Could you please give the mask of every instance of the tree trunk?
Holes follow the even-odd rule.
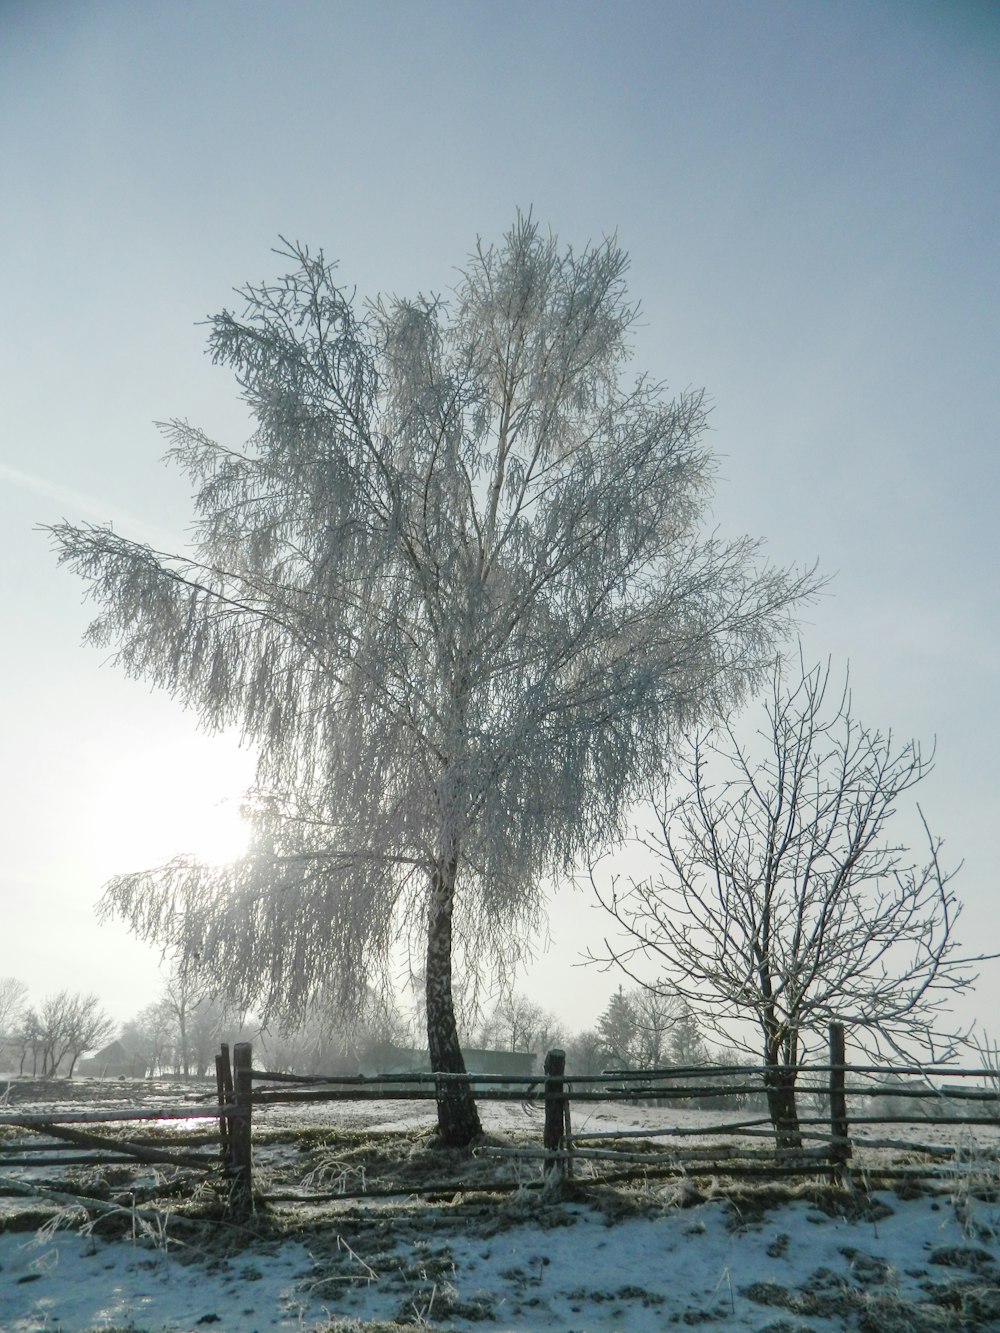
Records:
[[[783,1052],[781,1038],[776,1035],[767,1039],[765,1046],[765,1088],[769,1113],[775,1132],[777,1150],[802,1150],[802,1141],[796,1101],[795,1086],[797,1071],[794,1067],[795,1049]],[[791,1060],[782,1060],[783,1054],[792,1056]]]
[[[433,1072],[466,1073],[459,1041],[452,992],[452,920],[457,859],[453,858],[442,866],[436,867],[431,876],[426,965],[426,1009],[428,1042],[431,1065]],[[464,1147],[481,1135],[482,1129],[471,1088],[468,1084],[447,1082],[439,1086],[437,1097],[438,1128],[442,1143],[449,1147]]]
[[[189,1074],[189,1060],[186,1015],[186,1004],[182,1004],[178,1010],[178,1015],[181,1071],[186,1078]]]
[[[774,1066],[766,1075],[766,1093],[769,1113],[775,1130],[776,1145],[779,1150],[801,1150],[802,1142],[795,1095],[794,1076],[790,1075],[779,1066]]]

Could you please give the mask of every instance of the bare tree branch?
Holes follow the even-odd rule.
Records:
[[[955,931],[961,908],[940,859],[940,846],[917,807],[928,849],[922,861],[890,835],[900,800],[930,773],[933,760],[913,741],[901,745],[854,719],[847,682],[827,707],[830,666],[806,671],[789,687],[780,661],[775,669],[763,724],[750,744],[738,738],[735,721],[723,723],[716,734],[695,736],[677,775],[679,794],[658,797],[656,832],[643,841],[663,867],[658,875],[605,887],[592,866],[591,878],[600,901],[622,930],[603,955],[656,992],[681,997],[727,1042],[746,1045],[746,1023],[756,1026],[765,1062],[774,1071],[772,1113],[781,1140],[795,1141],[794,1071],[804,1043],[838,1020],[871,1052],[920,1048],[947,1059],[967,1034],[940,1025],[952,996],[972,986],[983,955],[962,956]],[[655,982],[643,968],[655,964]]]

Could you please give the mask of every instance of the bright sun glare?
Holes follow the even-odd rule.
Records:
[[[208,863],[221,864],[237,858],[246,851],[250,829],[240,815],[241,796],[253,776],[247,754],[199,737],[193,741],[158,744],[143,751],[141,763],[124,764],[107,775],[98,805],[94,848],[112,873],[149,868],[179,854],[191,854]]]

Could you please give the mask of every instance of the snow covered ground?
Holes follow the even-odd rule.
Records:
[[[430,1229],[374,1249],[345,1222],[317,1243],[255,1244],[237,1257],[214,1259],[127,1242],[107,1243],[69,1232],[0,1236],[0,1327],[7,1333],[124,1329],[179,1333],[211,1327],[225,1333],[327,1329],[349,1320],[382,1320],[435,1328],[515,1330],[626,1330],[643,1333],[704,1322],[719,1330],[962,1329],[1000,1327],[998,1208],[981,1205],[962,1219],[948,1202],[928,1197],[908,1200],[882,1195],[867,1220],[830,1216],[805,1203],[789,1204],[740,1226],[721,1202],[615,1219],[577,1203],[540,1208],[489,1233]]]
[[[380,1330],[406,1328],[581,1333],[603,1329],[641,1333],[703,1325],[714,1330],[784,1333],[856,1330],[860,1333],[963,1333],[1000,1327],[1000,1203],[977,1197],[956,1167],[953,1190],[866,1193],[862,1173],[854,1201],[818,1189],[812,1198],[776,1204],[746,1194],[735,1203],[701,1181],[704,1201],[691,1205],[692,1190],[682,1181],[655,1181],[630,1191],[607,1191],[587,1201],[545,1203],[536,1192],[518,1191],[497,1202],[346,1201],[310,1211],[277,1205],[267,1239],[235,1240],[222,1229],[197,1242],[158,1244],[141,1230],[111,1242],[64,1227],[0,1234],[0,1333],[93,1332],[166,1333],[350,1330],[378,1320]],[[371,1132],[421,1126],[434,1112],[426,1103],[362,1103],[343,1109],[353,1125]],[[591,1128],[633,1128],[649,1119],[645,1109],[597,1105],[589,1112]],[[491,1104],[485,1117],[494,1133],[535,1124],[516,1104]],[[277,1108],[260,1116],[262,1130],[283,1116]]]

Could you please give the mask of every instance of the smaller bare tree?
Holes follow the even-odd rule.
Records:
[[[841,1020],[868,1051],[921,1049],[934,1059],[949,1058],[963,1034],[934,1026],[952,994],[972,986],[980,956],[960,958],[954,930],[960,908],[939,861],[940,841],[931,836],[917,807],[928,842],[927,859],[917,859],[888,833],[899,800],[929,774],[933,762],[914,741],[902,745],[854,720],[847,684],[830,709],[826,705],[831,668],[816,667],[787,689],[780,664],[774,673],[765,722],[749,745],[740,739],[732,723],[694,741],[677,771],[679,796],[665,786],[656,804],[656,832],[642,840],[663,868],[651,877],[603,887],[592,869],[591,878],[601,902],[623,930],[623,943],[604,941],[609,955],[633,980],[692,1003],[706,1027],[726,1041],[749,1049],[746,1021],[751,1020],[762,1043],[769,1109],[779,1147],[801,1147],[794,1086],[805,1040]],[[655,983],[643,979],[650,959],[659,968]]]
[[[116,1026],[115,1021],[101,1008],[97,995],[77,993],[70,997],[67,1009],[67,1026],[64,1041],[64,1058],[68,1060],[67,1077],[72,1078],[77,1060],[86,1052],[102,1045],[113,1037]]]
[[[42,1056],[41,1078],[56,1078],[61,1061],[68,1052],[72,1026],[72,1003],[70,995],[65,989],[58,993],[44,997],[38,1016],[37,1040]]]
[[[43,1054],[42,1039],[42,1028],[40,1016],[34,1007],[30,1006],[20,1012],[19,1020],[13,1035],[13,1042],[19,1053],[19,1077],[24,1075],[29,1055],[31,1059],[31,1077],[37,1076],[39,1057]]]
[[[636,1067],[643,1069],[656,1069],[672,1063],[699,1063],[695,1058],[682,1060],[678,1058],[679,1053],[692,1054],[688,1049],[692,1035],[697,1033],[697,1022],[689,1006],[678,997],[665,995],[645,987],[636,987],[630,995],[635,1022],[635,1053]]]
[[[163,1004],[169,1009],[174,1021],[176,1037],[176,1057],[175,1061],[177,1073],[187,1077],[192,1071],[192,1053],[189,1029],[195,1008],[206,998],[207,992],[194,962],[183,955],[172,962],[162,997]]]
[[[45,998],[39,1012],[29,1011],[25,1018],[21,1038],[23,1056],[30,1048],[33,1058],[33,1073],[37,1072],[37,1054],[42,1056],[41,1077],[57,1078],[66,1064],[65,1077],[71,1078],[77,1061],[84,1052],[102,1044],[114,1034],[115,1024],[102,1008],[96,994],[71,993],[63,990]]]
[[[510,990],[501,994],[491,1012],[470,1035],[470,1044],[479,1048],[508,1050],[512,1052],[531,1052],[543,1056],[548,1049],[562,1042],[562,1028],[558,1018],[539,1004],[517,991]]]
[[[19,1022],[27,993],[27,987],[23,982],[12,976],[2,976],[0,980],[0,1039],[13,1033]]]
[[[126,1043],[126,1048],[139,1054],[149,1076],[163,1074],[177,1054],[176,1029],[176,1017],[173,1004],[165,996],[161,997],[145,1006],[133,1020],[133,1035],[136,1039],[134,1044]]]

